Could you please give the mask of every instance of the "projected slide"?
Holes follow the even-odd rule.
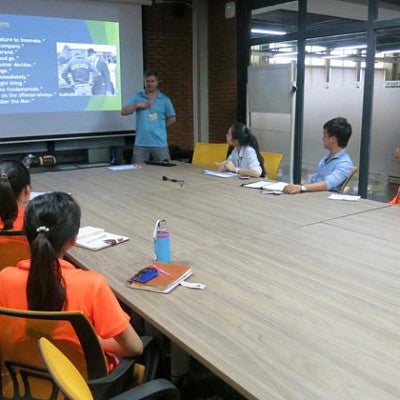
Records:
[[[97,111],[120,110],[121,106],[119,43],[119,24],[115,22],[13,15],[9,14],[0,14],[0,113],[64,112],[83,111]]]

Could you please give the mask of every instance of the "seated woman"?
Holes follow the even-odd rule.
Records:
[[[31,192],[30,181],[30,175],[29,171],[21,162],[13,160],[0,161],[0,229],[5,230],[21,230],[23,227],[24,207],[29,200]]]
[[[219,164],[219,171],[230,171],[242,175],[253,177],[265,177],[264,165],[264,161],[259,151],[258,143],[256,138],[248,127],[239,122],[235,122],[229,129],[226,136],[228,144],[234,147],[227,160]]]
[[[39,196],[29,202],[26,208],[24,224],[26,233],[31,249],[31,258],[19,262],[16,267],[8,267],[0,271],[0,307],[24,310],[49,311],[68,311],[79,310],[83,312],[92,324],[99,337],[105,352],[122,356],[139,356],[143,350],[141,339],[134,330],[130,323],[130,318],[122,309],[104,277],[97,272],[78,269],[73,265],[63,259],[63,253],[75,244],[80,224],[80,207],[70,195],[60,192],[51,192]],[[116,356],[110,356],[109,361],[109,369],[119,362]]]

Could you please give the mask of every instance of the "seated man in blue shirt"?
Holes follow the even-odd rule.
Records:
[[[345,149],[352,133],[352,128],[345,118],[341,117],[337,117],[330,120],[323,125],[323,140],[324,148],[328,151],[319,162],[316,173],[312,175],[310,181],[303,184],[289,184],[283,189],[284,193],[293,194],[310,191],[340,191],[341,186],[347,177],[351,172],[353,168],[353,164],[349,155]]]

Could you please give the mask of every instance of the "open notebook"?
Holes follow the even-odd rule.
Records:
[[[79,229],[77,241],[76,246],[96,251],[105,248],[127,241],[130,238],[128,237],[107,232],[104,229],[91,226],[86,226]]]
[[[285,186],[289,185],[288,184],[284,182],[274,181],[260,181],[248,184],[244,184],[243,187],[257,189],[261,189],[265,191],[278,192],[282,192]]]

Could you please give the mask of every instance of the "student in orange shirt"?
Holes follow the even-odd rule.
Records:
[[[5,160],[0,162],[0,229],[5,230],[21,230],[23,226],[24,207],[29,200],[31,192],[30,179],[30,175],[29,171],[21,162],[13,160]]]
[[[63,253],[75,244],[80,224],[80,207],[70,195],[60,192],[51,192],[39,196],[29,202],[25,212],[24,226],[31,250],[31,258],[17,263],[16,267],[8,267],[0,271],[0,307],[24,310],[55,311],[64,311],[81,310],[92,324],[99,337],[103,347],[109,357],[109,370],[119,361],[115,355],[131,357],[140,355],[143,350],[142,342],[130,323],[130,318],[122,309],[103,275],[93,271],[81,270],[63,259]]]
[[[389,203],[391,205],[393,205],[400,204],[400,187],[399,185],[398,191],[396,195]],[[395,153],[395,158],[397,163],[400,164],[400,147],[397,147]]]

